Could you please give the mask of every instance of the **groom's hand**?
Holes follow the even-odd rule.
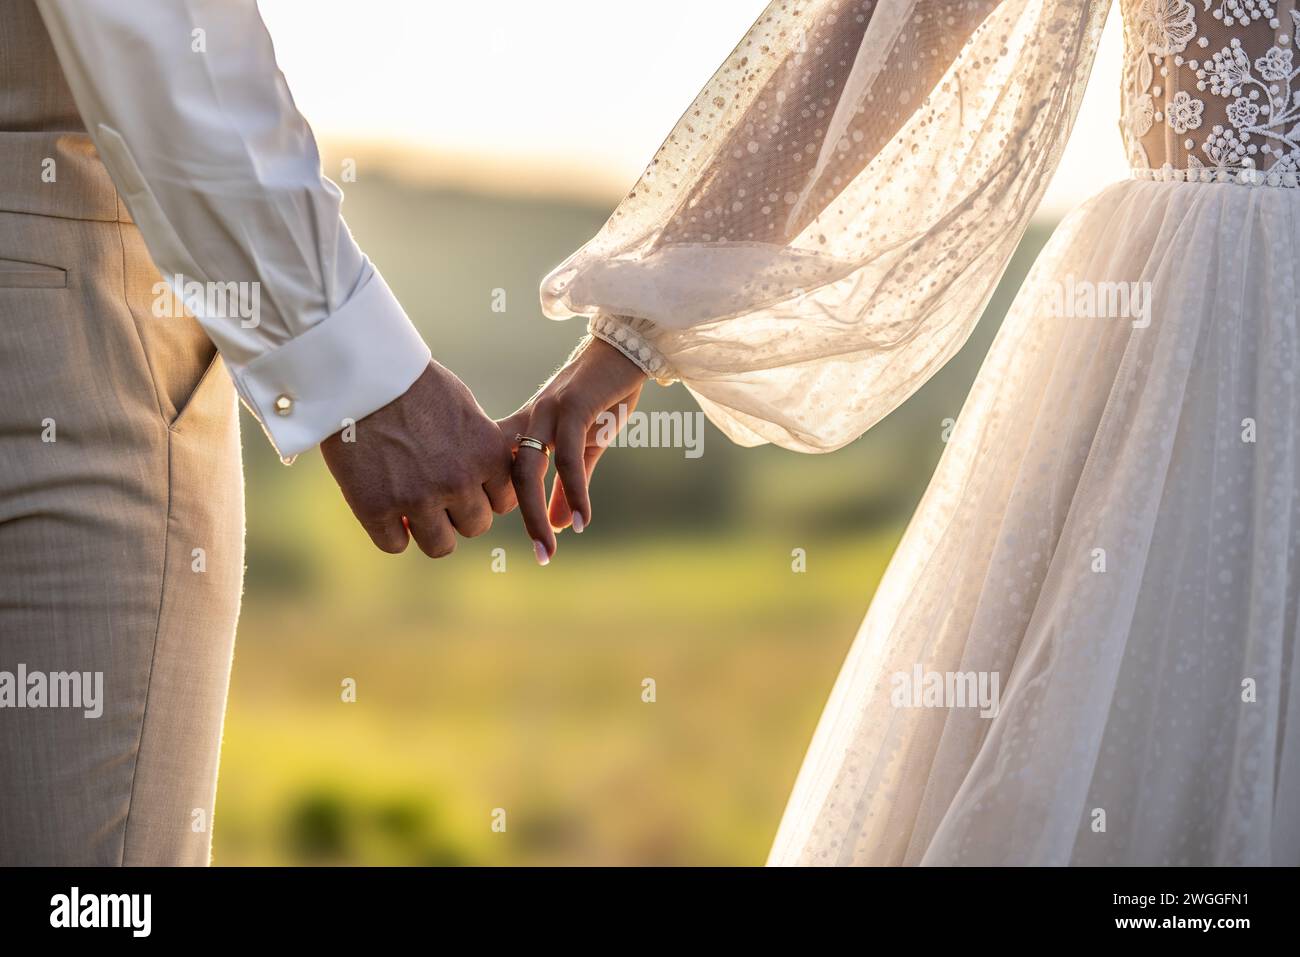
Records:
[[[391,553],[402,553],[409,543],[408,531],[425,554],[435,558],[450,554],[456,546],[455,530],[467,537],[479,536],[491,527],[493,511],[504,514],[516,506],[511,481],[512,447],[460,379],[436,362],[432,363],[404,395],[356,423],[354,441],[348,441],[342,432],[323,441],[321,451],[351,510],[379,549]]]

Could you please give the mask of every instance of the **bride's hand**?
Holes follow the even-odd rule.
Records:
[[[539,564],[547,564],[556,552],[556,531],[572,525],[579,533],[592,521],[588,484],[592,471],[611,439],[622,429],[628,413],[634,411],[647,375],[612,346],[593,338],[577,351],[560,371],[520,410],[498,423],[516,451],[512,477],[521,513]],[[541,452],[515,442],[516,433],[538,440],[553,451],[557,469],[548,508],[544,485],[549,459]],[[617,418],[617,428],[602,427],[613,420],[601,414],[607,412]]]

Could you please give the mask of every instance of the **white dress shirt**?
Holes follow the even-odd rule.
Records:
[[[323,175],[313,133],[294,105],[255,0],[36,0],[83,120],[164,278],[175,285],[246,283],[244,304],[258,303],[258,310],[207,309],[222,297],[192,298],[177,290],[223,355],[240,395],[284,458],[289,459],[402,395],[427,367],[431,353],[379,273],[355,243],[340,215],[341,191]]]

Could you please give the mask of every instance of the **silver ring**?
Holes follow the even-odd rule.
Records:
[[[516,434],[515,440],[518,447],[523,448],[529,448],[540,452],[549,458],[550,452],[548,445],[540,440],[520,434]]]

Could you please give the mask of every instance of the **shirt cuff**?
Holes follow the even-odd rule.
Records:
[[[372,269],[368,278],[341,309],[293,339],[233,371],[233,379],[242,398],[286,464],[352,422],[356,422],[404,394],[426,369],[432,357],[429,349],[380,274]]]

